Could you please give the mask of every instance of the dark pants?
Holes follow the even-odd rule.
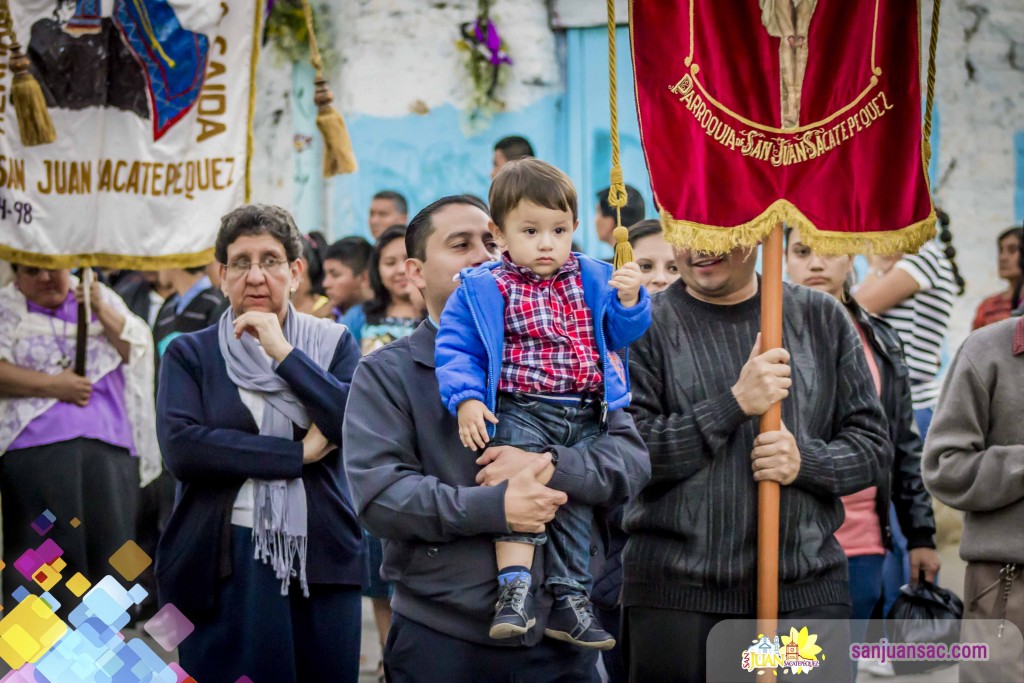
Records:
[[[601,432],[600,401],[574,405],[558,405],[520,395],[501,394],[498,398],[496,414],[499,421],[489,445],[510,445],[529,451],[539,451],[550,445],[574,446],[596,438]],[[547,542],[545,554],[545,585],[557,594],[571,593],[587,594],[592,583],[589,572],[592,518],[592,508],[571,501],[559,507],[554,519],[546,525],[546,534],[519,533],[500,536],[495,540],[535,544]]]
[[[304,683],[308,681],[357,682],[361,632],[361,599],[359,586],[310,584],[310,598],[303,597],[297,581],[293,581],[288,597],[280,594],[280,584],[271,567],[255,560],[251,529],[232,526],[232,574],[220,582],[215,608],[211,614],[194,619],[195,630],[182,643],[179,649],[181,666],[194,678],[203,683],[233,683],[245,674],[255,683]]]
[[[601,653],[609,683],[625,683],[628,679],[622,654],[623,650],[621,636],[621,608],[610,610],[599,607],[596,612],[602,626],[617,642],[615,647]]]
[[[0,492],[3,520],[3,587],[4,615],[18,603],[10,595],[14,589],[21,585],[38,594],[38,585],[24,578],[14,567],[14,562],[29,548],[36,549],[44,540],[51,539],[64,551],[62,557],[67,565],[61,573],[65,580],[78,571],[94,584],[113,572],[108,560],[135,532],[136,492],[139,486],[138,461],[124,449],[96,440],[81,438],[53,444],[9,451],[0,458]],[[52,529],[43,537],[29,526],[46,510],[50,510],[57,518]],[[57,613],[64,618],[80,602],[62,587],[58,587],[54,594],[63,603]],[[71,521],[77,518],[81,525],[72,526]]]
[[[727,615],[642,607],[628,607],[625,612],[626,654],[630,680],[634,683],[644,683],[656,681],[743,681],[766,680],[764,676],[744,671],[741,666],[742,651],[757,637],[756,627],[750,615]],[[791,624],[799,628],[803,625],[818,636],[817,643],[827,658],[812,674],[818,680],[834,682],[850,680],[849,637],[850,606],[845,605],[826,605],[778,614],[781,632]],[[751,620],[749,626],[728,627],[726,634],[719,628],[710,642],[708,636],[716,625],[728,619]],[[791,680],[780,668],[772,680]],[[715,657],[712,669],[708,669],[708,649]],[[797,681],[805,680],[806,676],[801,674],[791,679]]]
[[[176,481],[174,476],[165,468],[156,479],[143,488],[139,489],[138,510],[136,529],[136,542],[151,558],[155,558],[160,536],[167,524],[174,504]],[[141,620],[151,618],[157,611],[157,590],[153,562],[138,577],[137,582],[146,589],[149,595],[138,607],[137,617]]]
[[[534,647],[505,647],[477,644],[449,636],[407,619],[395,613],[384,653],[385,673],[389,683],[597,683],[597,652],[581,649],[560,641],[544,639]]]

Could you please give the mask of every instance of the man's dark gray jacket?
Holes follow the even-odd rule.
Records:
[[[395,584],[392,608],[405,617],[447,635],[482,644],[533,645],[541,639],[550,608],[550,597],[542,590],[537,595],[537,626],[523,639],[489,640],[488,632],[498,594],[493,535],[508,533],[504,508],[505,483],[490,488],[476,485],[475,455],[460,444],[457,422],[441,402],[434,366],[435,327],[427,320],[411,336],[395,342],[364,358],[355,374],[346,411],[343,439],[346,469],[360,521],[384,543],[383,577]],[[647,451],[629,415],[620,410],[610,413],[608,431],[583,449],[554,447],[559,462],[548,486],[565,492],[571,500],[608,509],[625,503],[642,489],[651,474]],[[532,567],[534,586],[543,585],[543,546],[539,548]],[[599,534],[595,534],[591,555],[602,557]]]

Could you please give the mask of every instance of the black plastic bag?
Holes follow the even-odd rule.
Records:
[[[924,580],[923,571],[918,583],[904,585],[887,616],[887,629],[890,643],[904,643],[923,644],[942,643],[948,646],[959,642],[961,621],[963,614],[963,604],[960,598],[950,590],[943,588]],[[904,661],[892,660],[895,675],[919,674],[953,665],[953,661]]]

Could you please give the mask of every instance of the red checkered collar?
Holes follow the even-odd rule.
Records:
[[[1019,355],[1024,354],[1024,317],[1021,317],[1018,321],[1015,327],[1013,346],[1013,355]]]
[[[581,269],[578,258],[571,252],[569,257],[561,267],[552,277],[544,279],[540,277],[530,269],[519,265],[513,262],[510,257],[508,250],[502,253],[502,268],[510,273],[516,274],[526,281],[534,283],[541,283],[547,281],[554,281],[566,274],[573,275],[579,273]]]

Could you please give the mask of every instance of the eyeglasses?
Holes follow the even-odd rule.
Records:
[[[226,265],[229,274],[233,277],[241,277],[247,275],[251,269],[253,265],[257,265],[265,276],[280,271],[281,267],[289,263],[288,259],[279,259],[271,257],[265,257],[256,262],[245,260],[234,261]]]

